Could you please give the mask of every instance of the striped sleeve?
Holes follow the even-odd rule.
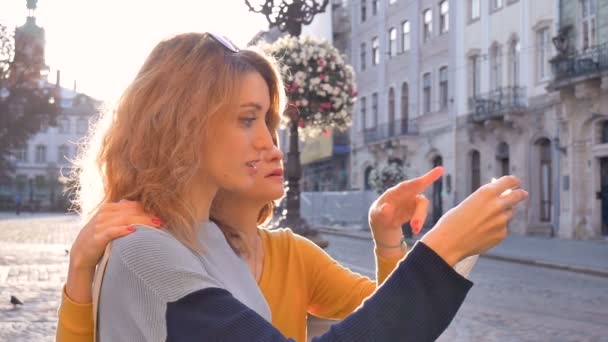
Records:
[[[363,306],[343,321],[332,326],[328,332],[313,341],[433,341],[446,329],[464,300],[473,283],[459,275],[430,248],[419,242],[412,250],[408,258],[401,262],[397,269],[372,297],[365,301]],[[255,312],[245,306],[233,297],[226,290],[215,288],[207,288],[194,292],[167,305],[167,340],[172,342],[209,341],[223,340],[230,341],[250,340],[271,341],[292,341],[282,336],[280,332]]]

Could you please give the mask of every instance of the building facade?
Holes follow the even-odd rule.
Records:
[[[72,162],[77,156],[79,144],[86,135],[90,125],[96,118],[101,103],[87,96],[68,89],[62,88],[61,93],[60,113],[57,119],[57,125],[43,127],[41,131],[29,138],[28,142],[13,152],[13,158],[15,169],[12,182],[3,186],[3,195],[12,198],[17,195],[21,198],[22,205],[33,210],[62,210],[70,206],[68,194],[63,192],[66,190],[66,181],[72,170]]]
[[[451,107],[452,99],[450,87],[451,51],[450,36],[453,26],[449,1],[433,1],[429,0],[411,1],[388,0],[383,1],[357,0],[352,2],[352,59],[356,68],[359,95],[351,135],[352,144],[351,165],[351,188],[357,190],[370,190],[369,175],[373,168],[390,160],[400,163],[404,166],[406,177],[417,176],[434,166],[454,164],[452,112]],[[436,183],[426,195],[432,202],[429,222],[434,222],[452,202],[449,184],[453,171],[448,177]]]
[[[558,167],[558,180],[560,184],[560,236],[579,238],[608,237],[608,0],[561,0],[556,3],[559,13],[557,25],[556,55],[551,61],[553,68],[553,79],[549,86],[550,90],[557,92],[561,102],[559,113],[559,148],[563,157]]]
[[[455,201],[460,201],[492,178],[508,174],[517,175],[522,181],[522,187],[529,190],[530,198],[517,212],[509,227],[512,232],[549,236],[561,235],[566,237],[569,227],[560,227],[560,188],[557,174],[564,154],[558,149],[560,136],[558,124],[560,117],[559,97],[546,89],[551,79],[550,59],[554,53],[552,38],[555,34],[556,20],[556,7],[553,1],[501,0],[484,1],[466,0],[466,5],[456,8],[455,18],[457,22],[455,58],[457,62],[455,78],[456,134],[456,154],[460,156],[456,161],[455,169],[458,179],[463,181],[456,183]]]
[[[12,151],[11,161],[14,170],[10,176],[0,184],[0,209],[14,208],[18,197],[24,210],[64,210],[70,206],[69,195],[65,193],[67,177],[72,172],[72,162],[78,153],[78,143],[86,136],[91,121],[96,118],[101,102],[81,93],[60,86],[60,74],[58,70],[56,84],[48,84],[47,75],[41,71],[48,70],[44,58],[45,40],[44,29],[36,25],[34,14],[35,4],[28,3],[29,14],[25,24],[16,30],[15,39],[15,61],[33,53],[40,58],[35,60],[36,83],[57,92],[59,113],[53,125],[43,124],[40,131],[29,138],[26,143]]]
[[[530,199],[517,212],[508,229],[513,233],[578,239],[597,238],[608,233],[608,176],[608,147],[604,153],[604,142],[608,142],[608,123],[604,124],[606,109],[606,40],[608,25],[602,22],[608,13],[608,0],[541,1],[521,0],[408,1],[402,0],[356,0],[351,3],[352,32],[351,59],[356,67],[359,95],[352,132],[351,185],[352,190],[370,189],[368,175],[375,166],[395,159],[404,164],[407,178],[420,175],[434,166],[444,165],[445,176],[425,193],[430,201],[429,224],[494,177],[512,173],[522,179],[522,187],[530,191]],[[564,29],[570,57],[558,59],[554,40]]]

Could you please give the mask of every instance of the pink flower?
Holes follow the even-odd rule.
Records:
[[[305,127],[305,123],[303,119],[300,119],[298,123],[298,125],[300,128],[304,128]]]
[[[326,109],[331,109],[332,106],[331,103],[327,102],[323,102],[325,103],[321,103],[320,106],[321,108]]]
[[[318,63],[320,67],[324,67],[325,66],[325,62],[321,59],[320,60],[319,58]]]

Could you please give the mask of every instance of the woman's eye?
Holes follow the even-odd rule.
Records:
[[[250,126],[258,119],[254,117],[244,117],[240,119],[241,122],[247,126]]]

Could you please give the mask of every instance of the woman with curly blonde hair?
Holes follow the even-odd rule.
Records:
[[[155,48],[105,126],[99,126],[101,145],[89,148],[96,161],[94,169],[85,163],[82,175],[81,201],[90,221],[104,222],[103,237],[119,237],[113,243],[100,293],[98,338],[102,341],[286,340],[271,323],[270,310],[264,296],[283,290],[283,310],[278,310],[282,302],[272,302],[272,312],[287,320],[314,308],[308,291],[302,292],[297,287],[306,285],[291,282],[285,290],[277,283],[267,285],[274,290],[262,294],[258,285],[264,283],[263,275],[274,270],[277,279],[284,272],[296,272],[308,267],[311,275],[323,280],[323,274],[337,270],[333,262],[306,266],[307,258],[300,258],[277,270],[258,267],[261,259],[293,258],[296,247],[283,254],[274,251],[261,241],[256,225],[272,211],[268,199],[282,195],[281,158],[273,143],[284,95],[280,78],[271,59],[258,52],[237,49],[223,37],[210,34],[183,34],[162,42]],[[496,183],[486,185],[446,216],[414,247],[386,281],[357,310],[318,339],[323,341],[344,340],[432,340],[446,328],[472,284],[450,268],[459,260],[492,247],[504,237],[505,224],[512,214],[512,207],[527,196],[524,190],[516,190],[506,196],[500,195],[507,189],[519,187],[519,180],[514,177],[504,177]],[[389,190],[374,204],[370,216],[375,238],[398,237],[402,220],[412,218],[415,205],[399,206],[420,199],[419,194],[443,173],[437,168],[423,177],[405,182]],[[97,261],[101,238],[81,233],[74,246],[94,246],[90,254],[73,251],[81,260],[71,260],[66,292],[74,299],[90,300],[90,288],[74,286],[87,271],[86,262]],[[86,182],[90,170],[101,175],[103,196],[88,206],[84,196],[95,182]],[[362,302],[358,296],[336,314],[343,317]],[[377,246],[390,249],[403,256],[403,244],[380,246],[379,240]],[[335,299],[330,296],[318,298],[326,306]],[[417,218],[424,219],[425,212],[415,209]],[[124,228],[129,223],[139,223],[135,229]],[[322,281],[309,281],[316,286],[325,286]],[[214,200],[219,191],[222,201]],[[162,226],[162,231],[149,227]],[[255,183],[270,177],[265,183]],[[334,289],[328,293],[341,294]]]

